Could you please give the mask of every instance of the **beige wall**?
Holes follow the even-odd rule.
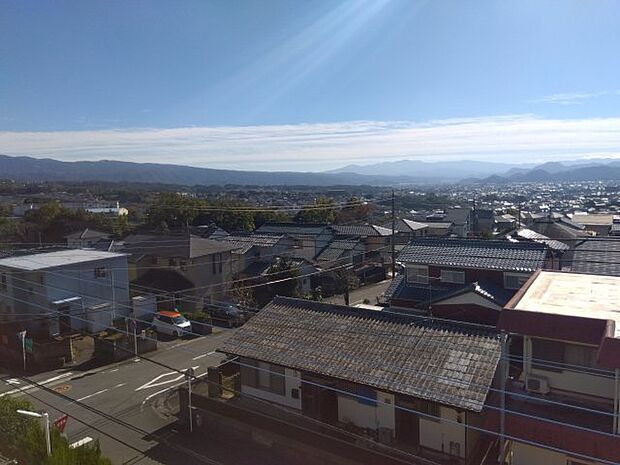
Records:
[[[420,445],[424,447],[448,454],[451,452],[450,443],[459,443],[459,457],[465,458],[465,444],[466,440],[465,435],[465,426],[455,424],[459,415],[455,410],[448,407],[440,406],[440,418],[433,420],[426,417],[420,417]],[[463,423],[465,420],[465,413],[460,413]],[[448,421],[440,421],[443,419]]]
[[[299,372],[285,367],[285,394],[284,396],[257,388],[245,385],[241,385],[241,392],[261,399],[276,403],[281,405],[299,410],[301,410],[301,377]],[[294,399],[291,394],[293,389],[297,389],[299,394],[298,399]],[[258,371],[259,377],[264,374],[269,375],[269,373],[264,371]],[[242,366],[240,370],[249,369],[246,367]]]
[[[377,401],[376,406],[359,403],[357,398],[343,395],[338,395],[338,418],[341,423],[351,423],[359,427],[372,429],[385,428],[395,431],[394,395],[376,390],[376,395]]]

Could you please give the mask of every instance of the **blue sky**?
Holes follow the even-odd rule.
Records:
[[[474,158],[501,161],[531,161],[581,157],[620,156],[620,33],[620,2],[569,0],[431,0],[317,1],[311,0],[129,1],[56,2],[5,0],[0,10],[0,153],[46,156],[67,160],[106,158],[232,168],[322,170],[353,162],[364,163],[405,158],[440,159]]]

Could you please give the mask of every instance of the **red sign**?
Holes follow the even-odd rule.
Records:
[[[64,415],[55,420],[53,424],[58,428],[61,433],[64,432],[68,418],[68,415]]]

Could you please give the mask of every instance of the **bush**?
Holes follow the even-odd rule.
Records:
[[[55,427],[51,426],[52,454],[49,458],[46,451],[45,433],[40,420],[18,414],[17,409],[35,411],[34,406],[26,400],[5,396],[0,399],[0,450],[3,454],[16,459],[21,463],[34,463],[42,465],[113,465],[110,460],[102,456],[98,441],[75,449],[71,449],[68,442]]]

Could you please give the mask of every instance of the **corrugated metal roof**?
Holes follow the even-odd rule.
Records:
[[[398,260],[403,263],[444,266],[460,268],[531,272],[543,267],[546,254],[546,247],[536,243],[517,243],[506,241],[464,239],[416,238],[409,243],[399,255]]]
[[[103,260],[119,257],[124,257],[128,254],[86,249],[68,249],[58,251],[27,255],[16,256],[0,259],[0,267],[6,267],[24,270],[35,270],[51,268],[81,263]]]
[[[277,297],[221,346],[219,351],[373,387],[377,389],[420,398],[477,412],[482,410],[501,355],[501,346],[497,332],[477,330],[462,325],[421,319],[413,316],[374,311],[297,299]]]

